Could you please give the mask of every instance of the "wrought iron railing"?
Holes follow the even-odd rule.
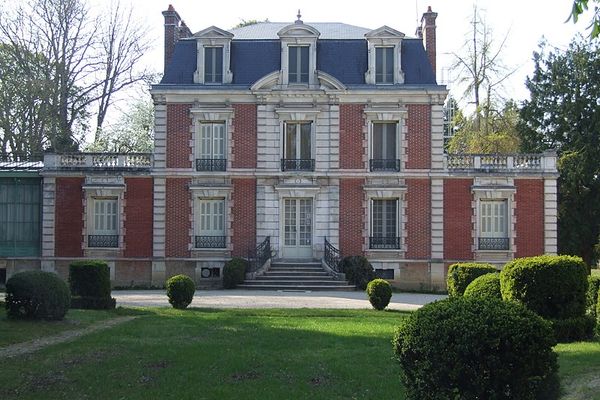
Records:
[[[227,159],[196,159],[196,171],[226,171]]]
[[[340,250],[338,249],[329,242],[325,236],[324,245],[324,260],[328,267],[331,268],[334,272],[341,273],[340,267],[340,263],[342,256]]]
[[[264,265],[271,256],[270,236],[268,236],[254,249],[248,250],[248,259],[249,263],[248,268],[248,272],[255,272]]]
[[[314,171],[315,167],[315,159],[281,159],[281,167],[282,171]]]
[[[226,248],[226,236],[195,236],[195,248]]]
[[[370,159],[369,162],[370,167],[370,171],[396,171],[396,172],[400,171],[400,159]]]
[[[400,237],[369,237],[369,245],[370,249],[400,249]]]
[[[39,155],[35,155],[15,153],[7,153],[5,154],[0,154],[0,170],[38,170],[43,168],[43,156]]]
[[[478,246],[479,250],[509,250],[509,238],[505,237],[478,237]]]
[[[88,247],[93,248],[117,248],[119,240],[119,235],[88,235]]]

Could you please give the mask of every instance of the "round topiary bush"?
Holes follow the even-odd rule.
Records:
[[[340,269],[345,275],[349,283],[355,285],[358,289],[365,290],[369,282],[375,278],[375,273],[373,268],[366,257],[362,256],[346,256],[340,262]]]
[[[184,309],[192,302],[195,290],[195,285],[193,280],[189,277],[185,275],[176,275],[167,280],[166,285],[166,290],[169,302],[175,309]]]
[[[597,321],[590,315],[582,315],[584,316],[561,319],[549,319],[556,339],[560,343],[566,343],[591,339],[594,334],[594,329]]]
[[[478,277],[469,284],[464,292],[464,297],[487,298],[494,298],[502,301],[499,273],[490,273]]]
[[[393,339],[394,350],[402,370],[402,379],[409,399],[542,399],[549,400],[558,398],[559,389],[557,357],[552,348],[555,343],[549,323],[519,304],[490,299],[455,297],[426,305],[403,320]]]
[[[15,274],[6,282],[6,292],[5,305],[8,317],[18,319],[31,319],[62,320],[68,311],[70,304],[70,295],[68,285],[54,273],[39,271],[28,271]]]
[[[500,275],[502,296],[504,300],[517,301],[544,318],[551,319],[564,319],[584,316],[586,308],[586,293],[588,284],[587,275],[588,268],[581,258],[570,256],[555,256],[545,255],[541,256],[516,259],[506,264]]]
[[[368,283],[366,291],[370,302],[373,307],[377,310],[381,310],[385,309],[388,305],[392,296],[392,290],[391,286],[387,280],[381,279],[374,279]]]
[[[243,283],[245,279],[245,273],[246,269],[247,261],[239,257],[235,257],[225,263],[223,270],[223,287],[226,289],[233,289],[237,287],[237,285]]]
[[[447,284],[447,288],[449,296],[462,296],[465,290],[471,282],[480,276],[491,273],[499,272],[493,265],[484,263],[458,263],[450,265],[448,271]]]

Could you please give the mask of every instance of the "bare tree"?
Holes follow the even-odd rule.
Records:
[[[46,104],[42,117],[48,122],[43,130],[48,143],[39,145],[48,146],[59,152],[77,149],[94,106],[98,106],[96,120],[99,133],[115,93],[144,79],[146,71],[136,71],[136,65],[148,46],[148,42],[145,38],[146,30],[133,21],[131,10],[123,10],[118,3],[113,3],[107,17],[93,16],[84,0],[31,0],[9,14],[5,12],[0,17],[0,40],[10,45],[14,59],[24,61],[18,63],[26,74],[26,54],[33,54],[45,61],[45,76],[50,86],[40,101]]]
[[[458,83],[467,85],[463,96],[472,99],[476,109],[475,122],[476,129],[480,128],[482,109],[489,117],[490,106],[498,88],[502,86],[503,82],[514,73],[516,69],[510,70],[502,63],[501,56],[508,37],[508,32],[496,47],[491,29],[475,6],[473,10],[472,26],[461,53],[452,53],[455,59],[451,69],[458,72]],[[482,97],[484,102],[482,108]]]

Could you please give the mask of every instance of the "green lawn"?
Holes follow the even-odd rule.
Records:
[[[399,377],[399,367],[392,358],[391,339],[396,326],[405,313],[364,310],[222,310],[196,309],[181,311],[164,308],[147,309],[135,320],[105,331],[94,333],[73,342],[53,346],[30,355],[0,361],[3,371],[0,375],[0,399],[152,399],[156,398],[189,399],[404,399]],[[600,343],[578,343],[558,346],[563,384],[572,391],[600,375]],[[87,314],[89,319],[102,318],[111,313],[69,311],[69,318],[75,319]],[[580,392],[573,399],[594,399],[600,388]],[[12,327],[13,322],[0,317],[0,333]]]

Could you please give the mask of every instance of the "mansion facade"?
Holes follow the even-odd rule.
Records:
[[[153,154],[46,154],[41,170],[0,175],[13,199],[0,195],[0,221],[18,218],[7,206],[22,207],[20,187],[27,183],[37,188],[39,218],[28,218],[40,230],[27,246],[39,247],[24,253],[16,234],[0,237],[0,264],[9,274],[31,266],[67,275],[70,261],[86,257],[108,260],[114,285],[162,285],[168,277],[181,273],[191,276],[199,286],[219,285],[223,263],[235,256],[246,257],[268,238],[274,260],[322,260],[326,242],[345,255],[365,255],[377,271],[396,286],[414,289],[443,289],[448,266],[453,262],[474,260],[502,264],[512,258],[557,252],[557,174],[555,154],[475,155],[449,155],[444,152],[443,107],[448,91],[436,82],[436,12],[426,11],[414,39],[386,25],[373,30],[340,23],[304,23],[300,17],[293,23],[264,22],[227,31],[213,26],[193,34],[170,5],[165,13],[165,72],[161,82],[151,88],[155,109],[155,145]],[[2,217],[2,201],[8,211]]]

